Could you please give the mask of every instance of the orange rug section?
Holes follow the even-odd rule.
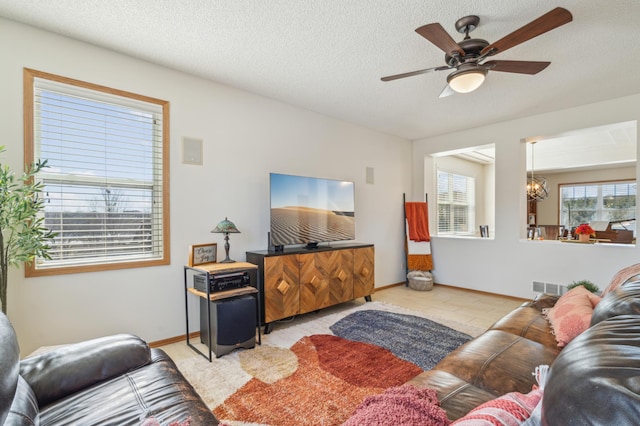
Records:
[[[346,421],[366,396],[382,393],[387,388],[401,385],[423,371],[416,365],[398,358],[386,349],[370,344],[351,341],[332,335],[315,335],[303,337],[290,348],[297,358],[298,368],[290,375],[270,384],[254,378],[243,386],[220,405],[212,411],[219,420],[286,426],[311,425],[339,425]]]

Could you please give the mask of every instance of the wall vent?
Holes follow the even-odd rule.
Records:
[[[544,293],[545,291],[545,285],[543,282],[533,281],[532,286],[532,290],[535,292],[540,293]]]
[[[546,283],[545,288],[545,292],[549,294],[558,295],[560,294],[560,290],[558,285],[549,283]]]
[[[552,283],[546,283],[538,281],[532,281],[532,291],[539,293],[545,293],[553,295],[557,295],[559,296],[564,294],[567,290],[566,286]]]
[[[545,292],[549,294],[561,296],[562,295],[566,292],[566,286],[560,285],[558,284],[546,283],[545,288]]]

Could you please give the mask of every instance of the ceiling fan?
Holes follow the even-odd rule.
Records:
[[[414,30],[444,52],[446,65],[389,76],[381,77],[381,81],[389,81],[422,74],[433,71],[454,70],[447,77],[447,85],[440,95],[441,98],[456,93],[467,93],[477,89],[483,83],[488,71],[495,71],[526,74],[534,75],[545,69],[551,62],[500,60],[483,61],[490,57],[572,21],[572,16],[569,11],[561,7],[557,7],[492,44],[482,39],[470,38],[468,34],[478,26],[480,18],[474,15],[464,17],[458,20],[455,25],[457,31],[465,35],[464,39],[457,44],[439,23],[428,24]]]

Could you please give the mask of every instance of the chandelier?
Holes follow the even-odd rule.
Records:
[[[534,150],[535,142],[531,142],[532,148],[531,152],[532,160],[532,166],[530,176],[528,174],[527,183],[527,197],[529,201],[539,201],[545,199],[549,193],[546,180],[544,177],[539,176],[535,176],[534,171]]]

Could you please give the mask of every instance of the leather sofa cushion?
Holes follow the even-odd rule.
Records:
[[[38,402],[33,391],[22,377],[19,377],[18,385],[16,391],[8,416],[4,425],[19,426],[31,426],[39,424],[39,415]]]
[[[21,374],[33,389],[38,399],[41,408],[68,395],[140,367],[150,362],[150,354],[148,345],[138,337],[131,335],[113,335],[69,345],[62,347],[31,357],[24,358],[19,366]]]
[[[522,306],[517,308],[496,322],[490,329],[500,330],[514,334],[542,344],[551,348],[557,348],[557,344],[551,329],[549,321],[544,318],[539,309],[529,306]]]
[[[536,366],[544,364],[550,365],[558,354],[558,349],[548,347],[540,343],[500,330],[488,330],[480,336],[456,349],[436,365],[435,369],[448,372],[464,381],[498,396],[511,392],[529,393],[536,382],[532,374]]]
[[[640,315],[640,281],[635,281],[625,283],[619,287],[607,293],[598,304],[595,308],[591,320],[592,326],[608,318],[620,315]]]
[[[8,319],[4,314],[0,312],[0,425],[4,424],[12,404],[14,394],[18,385],[19,369],[19,347],[14,330]]]
[[[551,367],[545,386],[542,407],[542,425],[636,425],[640,416],[640,326],[640,315],[620,315],[602,321],[588,329],[565,347]]]
[[[142,423],[146,418],[153,417],[163,426],[176,421],[183,421],[190,417],[192,425],[217,425],[218,422],[193,388],[184,378],[170,358],[161,349],[152,349],[153,363],[130,372],[98,385],[83,390],[70,396],[63,400],[54,402],[41,410],[40,426],[60,424],[76,424],[86,426],[97,425],[106,426],[137,425]]]
[[[407,383],[419,387],[432,389],[436,391],[440,405],[446,412],[449,419],[453,421],[464,416],[471,410],[479,405],[495,398],[493,394],[470,384],[455,376],[447,372],[438,370],[429,370],[420,374]]]
[[[528,306],[536,309],[540,311],[546,308],[550,308],[554,306],[557,301],[559,300],[560,296],[542,293],[538,294],[534,300],[524,303],[523,306]]]

